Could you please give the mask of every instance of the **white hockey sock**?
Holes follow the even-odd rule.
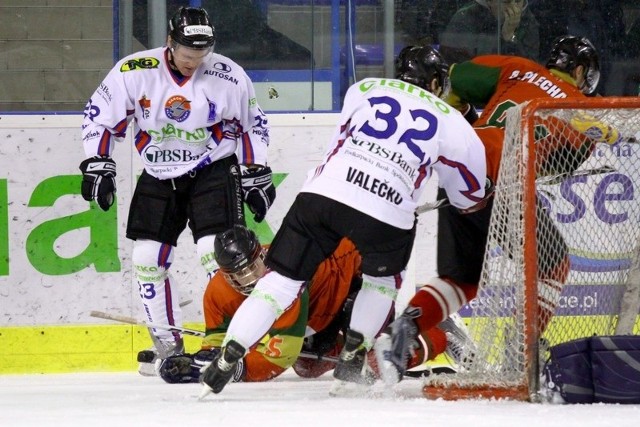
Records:
[[[261,339],[268,331],[276,320],[296,299],[304,282],[290,279],[272,271],[259,280],[251,294],[241,305],[232,318],[223,345],[233,339],[247,349]]]
[[[350,328],[363,334],[365,338],[365,345],[370,348],[376,336],[383,327],[389,315],[397,296],[396,282],[397,278],[393,276],[379,277],[372,277],[367,275],[363,275],[363,285],[355,300],[351,318]]]
[[[214,247],[215,235],[208,235],[200,238],[197,242],[197,253],[201,263],[206,272],[209,279],[211,279],[215,273],[219,268],[214,256]]]
[[[179,304],[179,291],[177,286],[165,266],[170,266],[173,259],[173,248],[168,245],[148,240],[136,240],[132,258],[139,289],[139,293],[145,316],[149,322],[154,323],[182,326],[182,311]],[[171,341],[179,338],[180,334],[162,330],[153,330],[153,334],[160,339]]]

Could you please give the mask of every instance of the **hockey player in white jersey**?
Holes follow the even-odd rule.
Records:
[[[204,392],[219,393],[230,379],[236,363],[265,333],[278,315],[291,304],[320,262],[333,252],[341,238],[347,237],[355,244],[362,257],[363,285],[355,301],[346,341],[334,372],[337,389],[350,383],[367,384],[373,379],[366,371],[365,355],[388,318],[393,315],[394,303],[410,257],[416,230],[416,207],[426,183],[435,171],[453,206],[462,209],[469,209],[482,202],[485,192],[486,163],[483,145],[461,114],[440,99],[448,88],[447,70],[439,53],[433,49],[424,61],[413,61],[414,73],[400,74],[400,79],[367,78],[348,88],[337,128],[323,160],[309,175],[271,244],[265,263],[271,269],[259,282],[232,319],[220,355],[203,373]]]
[[[149,322],[181,326],[182,320],[177,284],[169,272],[178,238],[188,224],[196,244],[198,257],[210,277],[217,268],[213,255],[215,234],[238,224],[245,224],[242,202],[246,202],[258,222],[263,220],[275,197],[267,155],[269,132],[266,118],[256,101],[253,85],[244,70],[231,59],[213,52],[216,37],[207,12],[201,8],[181,7],[170,19],[166,46],[133,54],[119,61],[100,84],[86,105],[82,130],[83,146],[87,158],[79,165],[83,174],[82,195],[87,201],[94,200],[106,212],[114,202],[116,190],[116,165],[112,158],[115,143],[124,136],[129,124],[133,120],[134,144],[144,167],[130,205],[126,234],[134,243],[132,260],[144,312]],[[180,334],[156,330],[151,333],[157,352],[164,356],[182,352],[184,347]],[[153,368],[141,363],[141,373],[152,374]],[[203,275],[203,286],[209,281]]]

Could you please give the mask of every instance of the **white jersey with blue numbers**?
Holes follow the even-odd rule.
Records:
[[[438,173],[439,186],[444,188],[452,205],[464,209],[477,204],[484,196],[486,166],[484,146],[472,128],[458,111],[427,91],[402,81],[390,79],[369,78],[358,82],[349,88],[345,97],[338,127],[321,165],[310,172],[301,191],[320,194],[357,209],[381,221],[403,229],[409,229],[414,226],[416,205],[434,169]]]
[[[91,97],[85,109],[82,131],[83,141],[86,156],[111,156],[114,149],[114,142],[124,137],[129,121],[134,120],[134,144],[148,174],[160,179],[168,179],[178,177],[236,153],[241,164],[266,164],[269,133],[266,117],[258,106],[253,85],[243,68],[227,57],[214,53],[209,54],[191,77],[177,78],[169,68],[168,49],[164,47],[135,53],[119,61],[109,73]]]

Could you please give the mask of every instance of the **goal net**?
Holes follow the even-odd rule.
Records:
[[[462,314],[467,316],[472,343],[466,346],[463,363],[457,374],[430,376],[425,380],[423,391],[426,397],[450,399],[485,397],[540,401],[540,378],[549,347],[586,336],[638,333],[638,254],[640,243],[640,98],[591,98],[577,100],[540,99],[508,109],[505,139],[480,286],[476,299],[462,309]]]

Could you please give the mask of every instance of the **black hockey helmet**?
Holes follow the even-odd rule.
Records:
[[[585,94],[589,95],[595,92],[597,86],[600,78],[600,70],[598,53],[594,45],[585,37],[581,37],[569,35],[565,35],[555,39],[553,43],[549,59],[546,65],[547,69],[556,69],[572,75],[575,69],[578,65],[582,65],[585,69],[585,78],[584,82],[579,89]]]
[[[264,262],[264,251],[255,233],[244,226],[239,224],[221,233],[217,234],[214,240],[214,257],[219,266],[222,273],[230,284],[241,293],[247,295],[251,292],[256,283],[262,276],[266,269]]]
[[[216,40],[215,30],[213,26],[210,22],[209,17],[205,9],[201,8],[187,7],[180,7],[169,21],[169,34],[172,40],[180,45],[195,49],[200,49],[213,48]]]
[[[448,93],[450,86],[448,72],[449,66],[439,52],[435,49],[429,46],[407,46],[401,50],[396,59],[395,64],[395,78],[413,84],[431,92],[431,83],[435,77],[442,91],[442,94],[438,94],[441,98]]]

